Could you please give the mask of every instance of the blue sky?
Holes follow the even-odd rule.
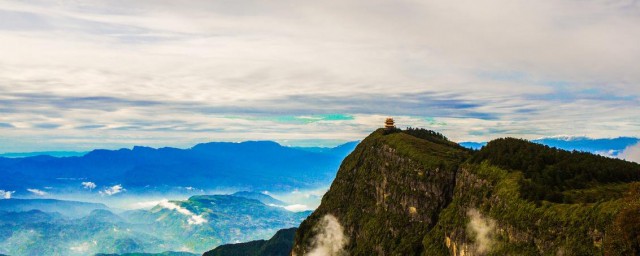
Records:
[[[546,136],[569,135],[596,137],[640,136],[640,28],[640,8],[636,1],[526,1],[522,0],[464,1],[370,0],[316,1],[171,1],[167,0],[111,1],[38,0],[0,1],[0,152],[8,152],[130,147],[136,145],[187,147],[205,141],[275,140],[288,145],[330,145],[360,139],[381,125],[386,116],[394,116],[400,126],[416,126],[439,130],[455,141],[485,141],[498,137],[509,136],[533,139]]]

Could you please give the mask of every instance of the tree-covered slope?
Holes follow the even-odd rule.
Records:
[[[325,216],[334,216],[339,224],[346,239],[341,239],[342,250],[329,251],[331,255],[585,255],[639,255],[640,245],[640,164],[583,153],[563,151],[516,139],[501,139],[491,142],[480,151],[467,151],[439,134],[424,130],[413,130],[386,132],[380,129],[369,136],[344,160],[330,189],[325,195],[319,208],[302,223],[296,235],[292,255],[303,255],[317,252],[319,247],[327,246]]]

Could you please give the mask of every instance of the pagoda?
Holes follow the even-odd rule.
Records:
[[[391,130],[395,129],[394,120],[393,118],[389,117],[387,119],[386,117],[385,125],[385,129],[387,130]]]

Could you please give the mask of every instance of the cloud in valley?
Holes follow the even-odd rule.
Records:
[[[99,191],[100,194],[103,195],[111,196],[125,191],[127,190],[123,188],[122,185],[118,184],[110,187],[108,187],[103,190]]]
[[[32,189],[30,188],[26,190],[38,196],[43,196],[48,194],[47,192],[37,189]]]
[[[343,248],[348,244],[348,239],[344,234],[344,230],[336,217],[330,214],[327,214],[321,218],[314,228],[316,229],[316,235],[312,241],[312,248],[307,255],[312,256],[337,256],[343,254]]]
[[[294,144],[313,138],[318,146],[359,139],[380,125],[386,115],[396,116],[401,126],[420,126],[440,130],[456,141],[485,141],[502,135],[530,138],[567,133],[597,137],[629,136],[638,135],[640,98],[640,50],[639,39],[640,7],[637,1],[540,1],[510,0],[449,2],[402,0],[393,2],[348,0],[342,1],[190,1],[184,4],[166,0],[116,1],[0,1],[3,21],[0,25],[1,57],[0,91],[0,151],[74,150],[127,147],[134,145],[165,146],[189,146],[202,141],[272,139]]]
[[[180,213],[189,217],[190,218],[186,221],[190,225],[200,225],[204,223],[209,222],[201,215],[197,215],[186,209],[176,204],[165,199],[159,202],[159,206],[170,210],[174,210]]]

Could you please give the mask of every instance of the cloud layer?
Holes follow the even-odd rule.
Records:
[[[585,135],[593,137],[634,136],[639,132],[640,61],[640,29],[640,8],[634,0],[547,1],[503,0],[446,2],[405,0],[395,1],[268,1],[191,1],[186,3],[164,0],[119,1],[26,1],[0,1],[0,67],[0,151],[75,150],[141,144],[155,146],[183,146],[210,140],[274,139],[296,144],[313,137],[317,144],[359,139],[378,126],[386,115],[401,117],[401,125],[425,126],[447,132],[451,138],[462,141],[483,141],[499,136],[537,137],[560,134]]]

